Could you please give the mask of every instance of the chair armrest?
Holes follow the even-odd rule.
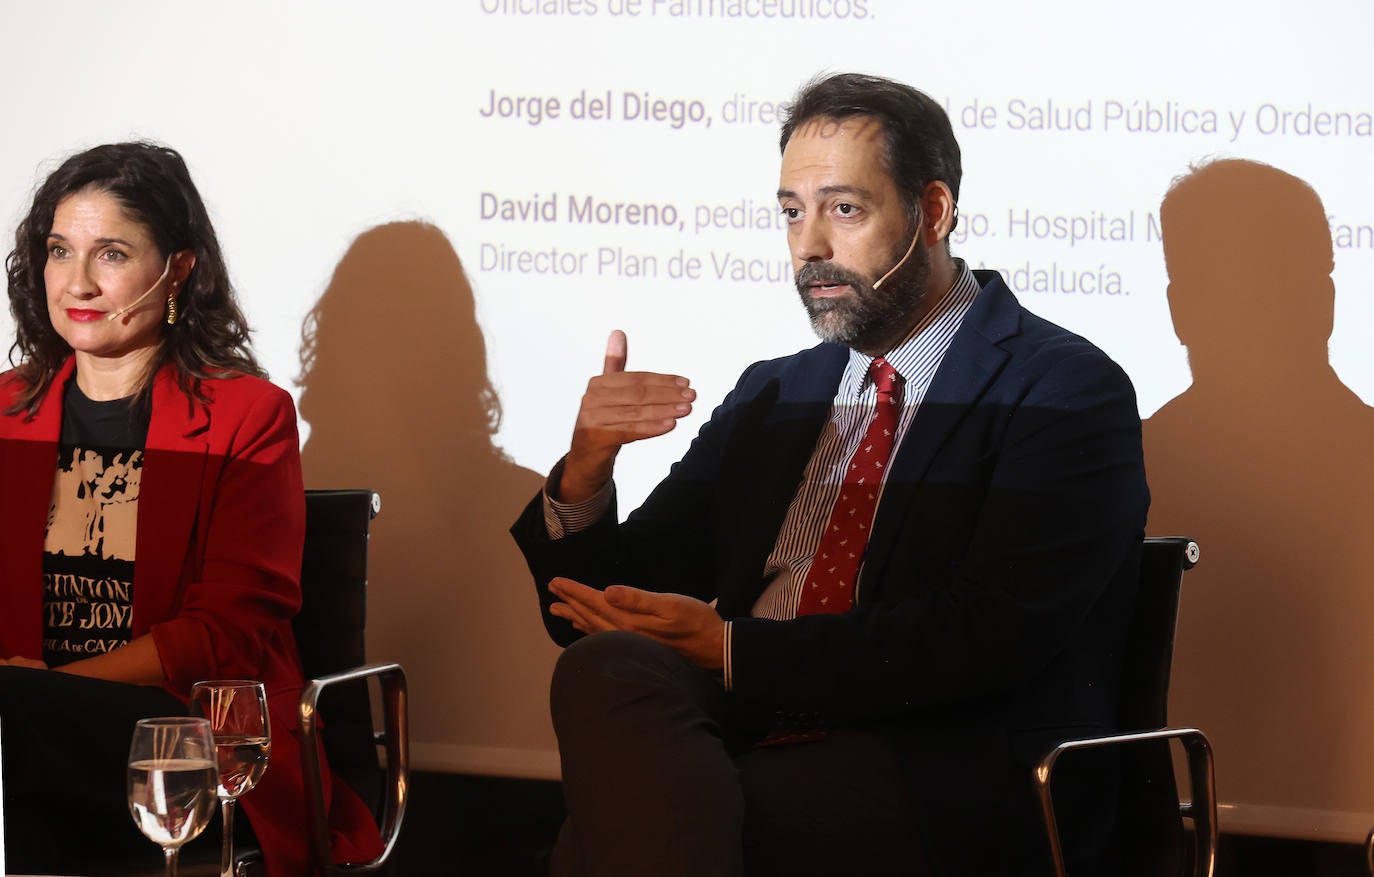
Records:
[[[307,811],[313,856],[325,874],[373,873],[384,867],[395,846],[405,812],[409,786],[409,752],[406,679],[403,668],[398,663],[366,665],[311,680],[302,691],[298,709],[299,724],[302,737],[301,757],[306,786]],[[367,863],[334,864],[328,826],[328,808],[323,796],[321,754],[317,709],[319,698],[326,689],[336,684],[364,680],[376,676],[381,684],[384,730],[376,735],[377,742],[385,746],[386,768],[383,809],[380,826],[384,849],[377,858]]]
[[[1113,735],[1064,741],[1052,749],[1037,765],[1034,776],[1048,842],[1057,877],[1065,877],[1066,871],[1051,792],[1051,775],[1055,763],[1062,754],[1069,751],[1162,740],[1178,739],[1183,745],[1188,766],[1192,800],[1181,812],[1194,820],[1195,855],[1194,860],[1194,874],[1210,877],[1215,874],[1218,843],[1218,831],[1212,746],[1204,734],[1196,729],[1163,729],[1154,731]]]

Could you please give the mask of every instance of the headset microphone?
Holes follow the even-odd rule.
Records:
[[[873,289],[878,289],[887,280],[910,258],[916,247],[920,238],[922,229],[919,226],[906,253],[897,264],[896,264],[885,274],[873,284]]]
[[[918,221],[918,227],[912,242],[904,256],[892,268],[873,284],[873,289],[877,289],[893,275],[911,257],[918,243],[922,230]],[[957,226],[958,218],[958,207],[956,203],[953,208],[953,216],[950,227],[950,232]]]
[[[164,270],[159,277],[149,289],[132,302],[125,306],[118,309],[110,314],[107,319],[112,321],[121,317],[128,311],[134,308],[156,290],[168,276],[173,253],[169,253]]]

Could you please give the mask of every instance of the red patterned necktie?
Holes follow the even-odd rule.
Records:
[[[853,607],[856,578],[865,550],[887,464],[891,455],[901,408],[901,378],[886,360],[880,357],[872,361],[869,372],[877,391],[876,411],[863,438],[848,465],[842,485],[806,579],[797,614],[840,614]]]

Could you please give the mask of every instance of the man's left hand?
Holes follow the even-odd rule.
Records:
[[[652,592],[620,585],[611,586],[602,591],[566,578],[554,578],[550,584],[550,591],[561,600],[550,607],[550,613],[571,622],[576,629],[584,633],[617,630],[639,633],[674,649],[696,664],[706,669],[717,670],[723,667],[724,622],[710,604],[684,595]]]

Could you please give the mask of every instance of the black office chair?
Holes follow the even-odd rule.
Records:
[[[306,534],[301,576],[302,608],[292,625],[307,682],[298,705],[307,805],[303,830],[308,831],[313,858],[324,874],[383,873],[398,837],[407,803],[409,762],[406,677],[399,664],[365,665],[367,553],[370,522],[380,509],[380,496],[369,490],[307,490],[306,495]],[[383,852],[372,862],[335,864],[329,838],[319,756],[321,739],[331,769],[366,801],[378,818],[384,844]],[[183,851],[182,877],[219,875],[218,848],[190,845]],[[234,877],[260,877],[264,872],[260,851],[249,848],[235,851]],[[369,678],[378,678],[384,728],[374,733]],[[378,746],[384,748],[385,760],[378,759]]]
[[[1119,839],[1125,873],[1154,876],[1179,874],[1183,831],[1182,818],[1192,819],[1194,843],[1193,874],[1211,877],[1215,874],[1218,840],[1212,746],[1199,729],[1167,729],[1167,699],[1183,573],[1198,563],[1199,545],[1185,537],[1145,538],[1137,605],[1128,637],[1123,683],[1123,726],[1137,731],[1109,736],[1066,741],[1049,752],[1038,765],[1034,777],[1041,804],[1043,821],[1057,876],[1064,877],[1066,870],[1051,793],[1052,771],[1057,760],[1066,752],[1109,746],[1121,746],[1121,788],[1118,806]],[[1179,804],[1168,740],[1179,739],[1186,754],[1192,801]]]
[[[370,490],[307,490],[306,538],[301,580],[303,609],[292,623],[307,682],[298,706],[312,854],[324,874],[382,873],[398,838],[405,811],[409,785],[409,752],[406,678],[400,664],[365,664],[367,547],[370,522],[380,509],[380,497]],[[320,724],[327,726],[322,745],[335,775],[347,782],[374,809],[385,847],[373,862],[334,864],[321,781]],[[374,732],[368,679],[379,679],[384,729]],[[378,746],[385,750],[385,762],[379,761]]]

